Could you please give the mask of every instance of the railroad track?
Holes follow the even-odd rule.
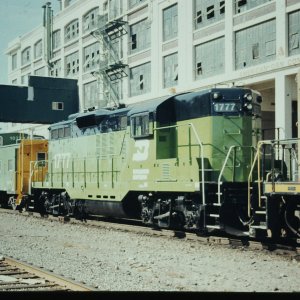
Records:
[[[49,271],[39,268],[9,257],[2,257],[0,260],[0,292],[41,291],[50,291],[48,292],[57,291],[96,291],[96,289],[80,283],[75,282],[71,280],[58,275],[53,274]]]
[[[73,218],[61,217],[55,217],[51,215],[46,217],[34,212],[25,212],[21,213],[17,211],[9,210],[0,208],[0,212],[16,214],[19,214],[25,217],[31,216],[37,218],[42,218],[46,220],[59,222],[63,223],[80,224],[84,226],[99,227],[97,228],[111,229],[124,232],[132,232],[139,234],[150,236],[155,236],[180,239],[211,245],[219,245],[231,248],[238,248],[246,250],[267,251],[276,255],[280,255],[290,259],[295,259],[300,262],[300,247],[280,244],[275,244],[266,240],[258,241],[245,237],[239,238],[235,237],[208,235],[206,236],[198,235],[194,232],[189,232],[177,231],[166,229],[155,229],[139,224],[139,222],[135,220],[119,220],[120,222],[103,217],[97,217],[93,219],[89,219],[84,222]]]

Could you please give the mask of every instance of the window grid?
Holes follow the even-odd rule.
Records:
[[[78,51],[66,56],[66,74],[64,74],[68,77],[73,77],[78,74],[79,70],[79,55]]]
[[[41,57],[42,57],[43,49],[43,47],[42,40],[39,40],[39,41],[35,43],[34,48],[34,58],[37,59]]]
[[[151,67],[150,62],[130,69],[130,96],[136,96],[144,94],[150,92],[151,88]]]
[[[235,12],[236,14],[241,13],[248,10],[263,4],[274,0],[235,0]]]
[[[34,75],[41,76],[45,76],[46,75],[45,72],[45,67],[41,67],[43,68],[40,68],[34,71]]]
[[[56,30],[55,32],[54,30],[52,37],[53,49],[56,49],[60,47],[61,45],[61,30]]]
[[[223,19],[224,19],[225,13],[225,1],[223,0],[194,0],[194,29],[196,30],[203,27],[207,26]]]
[[[235,37],[235,65],[236,69],[239,69],[267,62],[276,59],[276,24],[275,20],[271,20],[236,32]]]
[[[21,58],[22,66],[26,64],[30,63],[30,59],[31,59],[30,55],[31,49],[32,48],[28,47],[22,51]]]
[[[16,53],[11,56],[12,62],[12,70],[15,70],[17,67],[17,54]]]
[[[129,0],[128,2],[128,6],[130,10],[131,9],[146,1],[147,0]]]
[[[78,18],[70,23],[65,27],[65,42],[71,41],[79,36],[79,23]]]
[[[99,67],[100,63],[100,46],[97,42],[84,48],[84,52],[83,67],[84,72],[90,71],[95,69]]]
[[[87,109],[98,105],[98,86],[97,81],[93,81],[86,84],[84,84],[83,90],[84,94],[83,99],[84,97],[84,109]]]
[[[176,4],[163,10],[163,40],[164,42],[174,38],[177,37],[178,31],[178,5]]]
[[[97,27],[97,17],[99,13],[99,8],[97,7],[87,13],[83,18],[83,33],[85,33]]]
[[[109,0],[109,19],[111,20],[116,18],[122,13],[123,7],[122,9],[123,0]]]
[[[52,63],[51,74],[52,77],[60,77],[61,75],[61,60],[58,60]]]
[[[196,80],[224,73],[225,69],[225,41],[224,37],[223,37],[195,46],[195,78]]]
[[[132,54],[151,47],[151,40],[150,25],[147,19],[146,19],[130,26],[130,45],[129,50],[130,54]]]
[[[163,61],[164,71],[164,88],[165,88],[177,85],[178,83],[178,53],[175,53],[164,57]]]
[[[298,10],[288,15],[288,47],[289,55],[293,55],[298,54],[300,53],[300,10]]]

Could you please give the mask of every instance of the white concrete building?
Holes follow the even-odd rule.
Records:
[[[169,94],[201,89],[217,85],[230,86],[235,85],[251,87],[261,92],[263,96],[263,126],[268,130],[265,137],[273,137],[279,130],[281,138],[297,137],[296,123],[299,97],[296,78],[300,68],[300,0],[138,0],[61,0],[61,11],[55,15],[48,32],[43,25],[9,43],[7,50],[9,69],[8,79],[11,84],[26,84],[27,74],[74,78],[78,78],[81,106],[81,110],[94,106],[102,107],[118,102],[131,103]]]

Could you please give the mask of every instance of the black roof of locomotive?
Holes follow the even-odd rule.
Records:
[[[171,95],[167,95],[169,96],[164,96],[162,97],[149,100],[141,101],[143,102],[136,103],[129,105],[130,111],[128,112],[128,116],[131,116],[135,114],[139,114],[145,112],[155,112],[160,105],[166,101],[173,98],[175,96]]]
[[[140,114],[146,112],[154,113],[154,118],[161,123],[167,123],[211,115],[211,94],[214,92],[220,92],[228,100],[239,100],[247,92],[251,89],[240,88],[236,87],[237,88],[213,88],[199,91],[167,96],[155,99],[149,100],[136,104],[132,108],[128,113],[128,117],[136,114]]]
[[[127,115],[129,117],[137,114],[148,113],[153,113],[154,119],[162,124],[167,123],[211,115],[211,94],[214,92],[220,92],[222,96],[226,98],[226,100],[238,100],[251,90],[238,87],[233,88],[215,88],[207,89],[195,92],[190,92],[173,95],[169,95],[158,98],[131,104],[126,107],[113,110],[103,109],[98,109],[93,111],[73,114],[69,116],[68,120],[53,124],[48,128],[51,129],[67,125],[74,122],[75,120],[79,128],[93,126],[99,124],[106,118],[119,115]]]

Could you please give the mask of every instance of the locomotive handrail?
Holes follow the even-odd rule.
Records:
[[[257,151],[256,153],[251,167],[250,170],[248,178],[248,217],[250,217],[250,195],[251,197],[250,192],[250,183],[252,176],[253,171],[258,157],[259,155],[259,151],[258,151],[260,147],[260,141],[258,144]],[[260,187],[260,184],[259,185]]]
[[[274,144],[275,140],[261,140],[263,141],[259,141],[257,145],[257,151],[255,156],[249,173],[248,180],[248,216],[250,217],[251,204],[250,197],[251,199],[250,190],[250,183],[252,178],[253,172],[256,162],[257,160],[257,173],[258,193],[258,201],[259,208],[261,205],[261,185],[262,181],[260,169],[261,168],[260,163],[261,159],[260,156],[261,152],[260,150],[263,145],[270,145]]]
[[[201,181],[202,187],[202,193],[203,205],[207,204],[206,203],[205,194],[205,184],[204,177],[205,179],[204,172],[204,155],[203,144],[200,139],[196,130],[193,124],[191,123],[187,123],[189,124],[184,124],[167,126],[156,128],[154,128],[154,132],[155,131],[172,128],[176,128],[186,126],[188,125],[193,131],[195,135],[195,137],[200,147],[201,164],[202,166],[201,171],[201,175],[202,183]]]
[[[202,191],[203,205],[205,205],[206,204],[205,193],[204,171],[204,158],[203,145],[199,137],[193,124],[191,123],[187,124],[191,127],[194,132],[196,139],[200,146],[201,156],[201,163],[202,169],[201,167],[202,184]]]
[[[29,172],[30,176],[29,177],[28,188],[28,192],[29,196],[31,194],[32,182],[32,178],[34,174],[34,170],[36,170],[40,163],[45,163],[45,166],[48,161],[49,160],[39,160],[37,161],[30,161]],[[42,178],[41,182],[43,186],[44,183],[43,172],[42,174]]]
[[[252,165],[250,171],[248,178],[248,215],[250,218],[250,211],[251,207],[250,198],[251,197],[250,192],[250,184],[252,177],[253,172],[256,162],[257,162],[257,171],[258,195],[258,204],[260,208],[261,206],[261,199],[262,193],[261,188],[261,184],[263,181],[260,170],[261,166],[261,159],[260,154],[261,156],[261,152],[260,150],[263,145],[277,145],[277,146],[294,142],[297,142],[298,138],[290,138],[292,139],[276,140],[277,139],[271,140],[263,140],[258,142],[257,147],[257,151]],[[274,178],[272,178],[272,182],[274,186]]]
[[[217,185],[218,183],[218,193],[217,191],[218,199],[218,203],[220,206],[221,202],[221,193],[220,188],[222,183],[221,180],[222,177],[229,158],[231,153],[234,148],[241,148],[241,147],[241,146],[236,145],[232,145],[229,149],[221,170],[219,175]],[[242,147],[242,149],[243,148],[248,148],[246,147],[252,148],[254,148],[251,146]]]
[[[232,150],[235,148],[237,148],[241,146],[234,145],[229,148],[229,149],[226,157],[221,170],[219,175],[217,185],[218,183],[218,193],[217,191],[218,199],[218,203],[220,206],[221,202],[221,195],[220,188],[222,181],[221,183],[221,178],[223,175],[223,173],[225,169],[226,165]]]

